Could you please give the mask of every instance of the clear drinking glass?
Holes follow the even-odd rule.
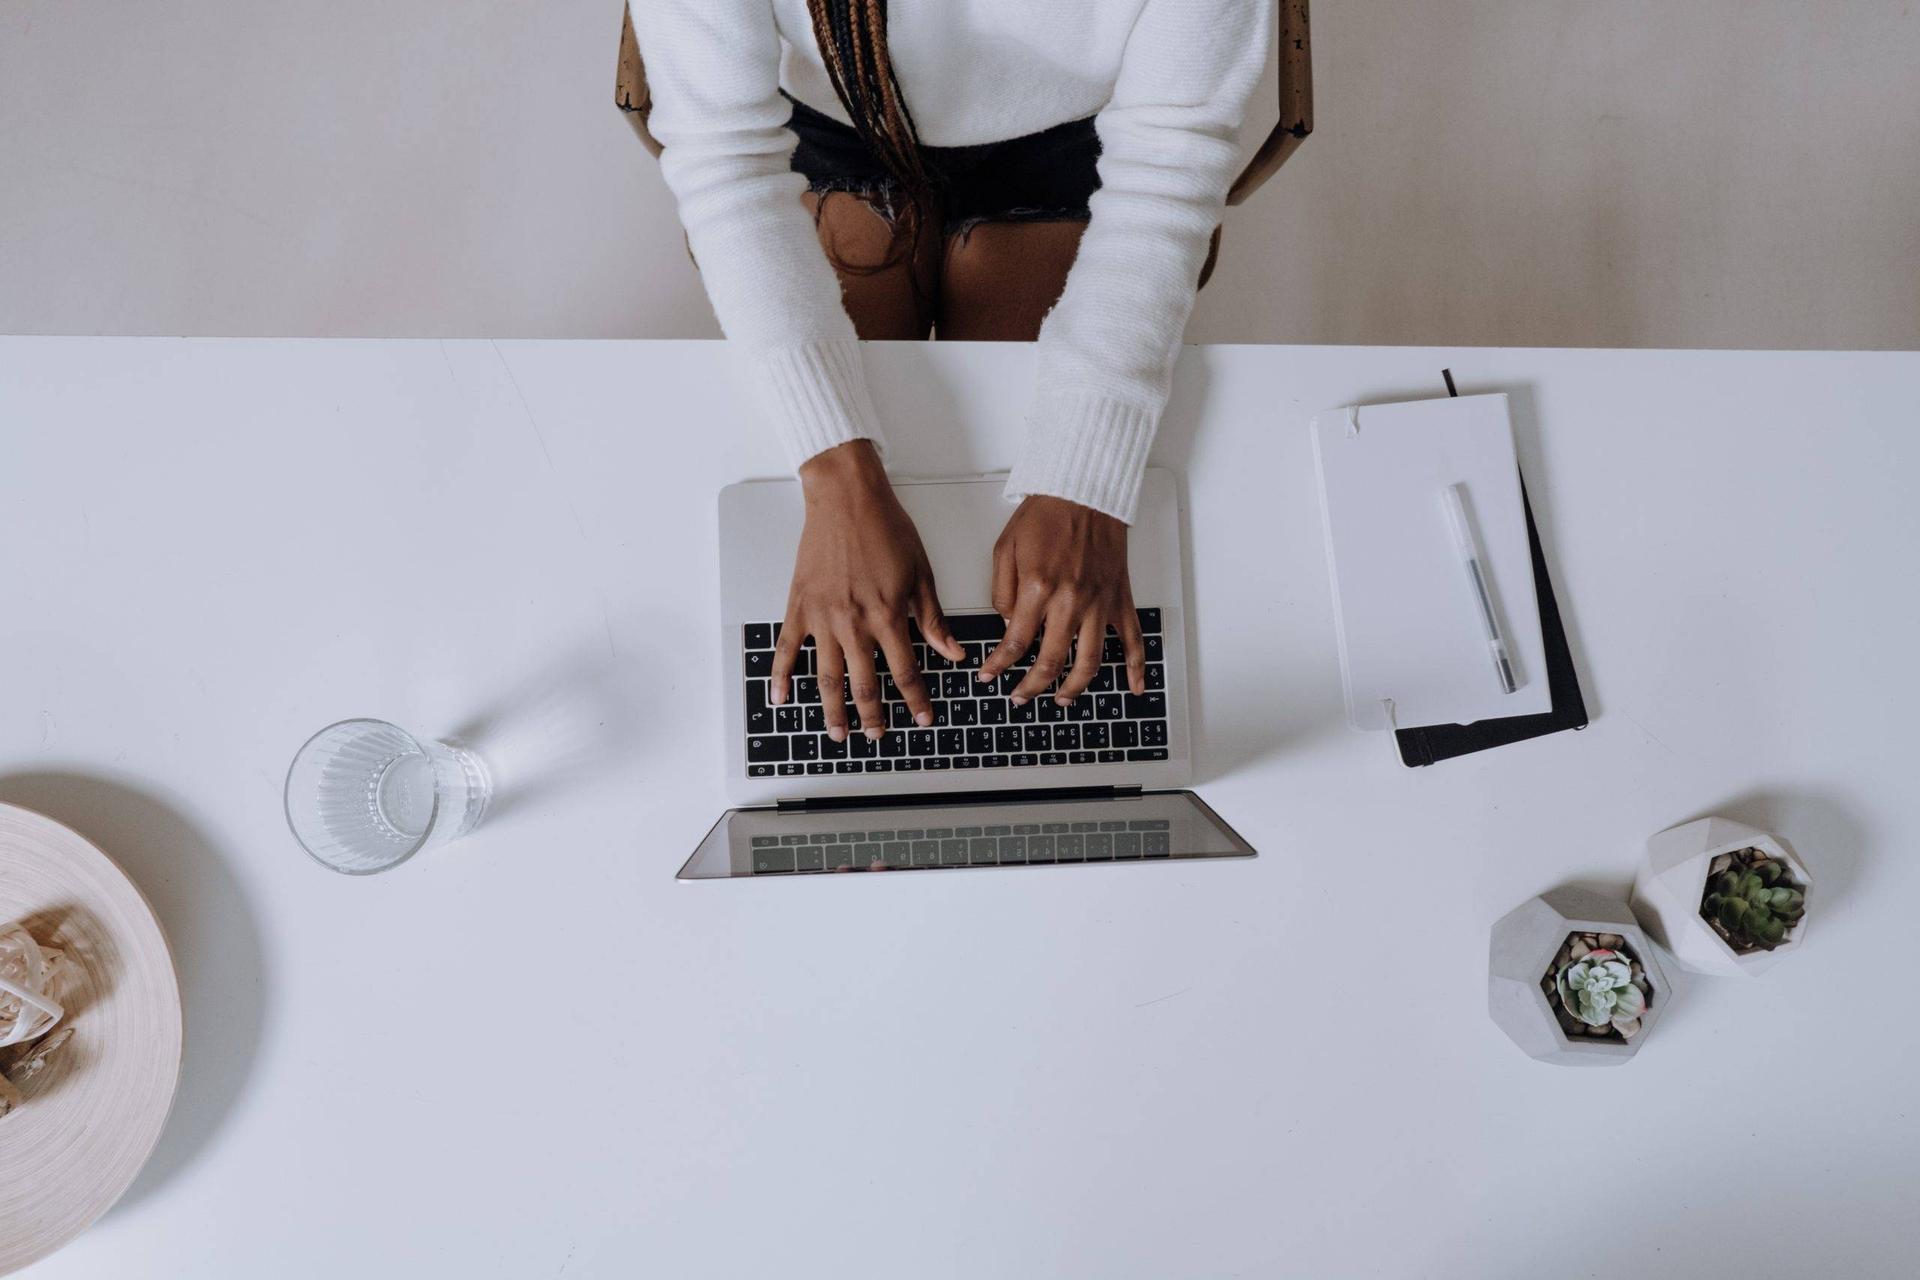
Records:
[[[284,805],[293,834],[312,857],[335,871],[360,876],[390,869],[425,848],[445,843],[470,832],[483,817],[493,790],[485,765],[471,751],[442,742],[422,740],[389,723],[371,719],[352,719],[329,726],[310,739],[297,754],[287,776]]]

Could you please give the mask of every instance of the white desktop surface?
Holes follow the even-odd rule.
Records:
[[[1186,475],[1198,791],[1261,852],[1255,861],[681,884],[672,875],[721,810],[714,495],[725,482],[783,470],[717,344],[19,339],[0,346],[0,798],[43,809],[106,846],[151,897],[175,945],[188,1014],[183,1089],[157,1155],[123,1203],[32,1278],[263,1277],[1348,1277],[1907,1275],[1920,1248],[1915,724],[1920,721],[1920,355],[1238,347],[1188,351],[1156,458]],[[1592,727],[1417,771],[1400,766],[1387,739],[1344,727],[1307,418],[1340,402],[1438,395],[1443,364],[1465,391],[1505,390],[1593,717]],[[1638,1059],[1615,1070],[1560,1070],[1525,1059],[1485,1016],[1487,927],[1524,898],[1570,879],[1624,890],[1648,833],[1711,812],[1784,834],[1816,875],[1808,947],[1759,981],[1686,980]],[[342,878],[311,864],[285,831],[280,784],[292,752],[319,726],[358,714],[493,743],[505,802],[476,836],[371,879]],[[897,471],[940,476],[1007,466],[1024,416],[1032,355],[1022,347],[921,345],[868,351]]]

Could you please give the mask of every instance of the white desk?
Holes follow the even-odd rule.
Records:
[[[1223,348],[1188,353],[1159,456],[1187,474],[1201,792],[1262,851],[1254,862],[685,885],[670,877],[719,811],[714,491],[780,462],[731,391],[722,349],[705,344],[17,340],[0,343],[0,798],[39,807],[103,843],[150,893],[178,949],[189,1016],[184,1090],[157,1157],[123,1204],[33,1277],[1087,1277],[1905,1274],[1920,1246],[1914,827],[1920,355]],[[1343,724],[1306,416],[1334,403],[1436,394],[1445,363],[1465,390],[1506,389],[1595,720],[1591,728],[1416,772]],[[1486,926],[1526,896],[1570,878],[1623,888],[1648,832],[1713,811],[1785,833],[1818,875],[1809,950],[1757,983],[1688,981],[1640,1058],[1614,1072],[1565,1072],[1527,1061],[1484,1016]],[[330,876],[303,857],[283,827],[279,785],[292,751],[324,722],[377,714],[432,733],[479,726],[510,795],[476,838],[367,881]],[[1006,464],[1024,405],[1029,356],[1021,348],[904,346],[869,354],[904,472],[955,473]]]

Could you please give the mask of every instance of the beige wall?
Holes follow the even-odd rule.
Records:
[[[1912,0],[1454,0],[1320,0],[1315,31],[1319,131],[1268,190],[1230,216],[1221,271],[1196,310],[1194,340],[1497,344],[1920,347],[1920,10]],[[222,0],[11,0],[0,8],[0,332],[156,334],[699,336],[715,333],[657,172],[610,104],[620,0],[380,0],[293,6]]]

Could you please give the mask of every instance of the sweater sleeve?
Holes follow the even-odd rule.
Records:
[[[1040,329],[1036,389],[1022,449],[1007,485],[1009,499],[1039,494],[1061,497],[1131,522],[1149,448],[1168,397],[1172,374],[1211,234],[1218,225],[1238,158],[1237,136],[1249,96],[1266,63],[1272,0],[1146,0],[1128,42],[1110,103],[1096,118],[1101,186],[1091,199],[1091,216],[1060,299]]]
[[[859,437],[883,443],[864,375],[854,329],[841,301],[840,287],[801,200],[806,180],[789,169],[796,138],[785,126],[791,109],[779,92],[780,41],[770,0],[645,0],[632,8],[653,102],[649,126],[663,147],[661,163],[716,315],[795,467],[816,453]]]

